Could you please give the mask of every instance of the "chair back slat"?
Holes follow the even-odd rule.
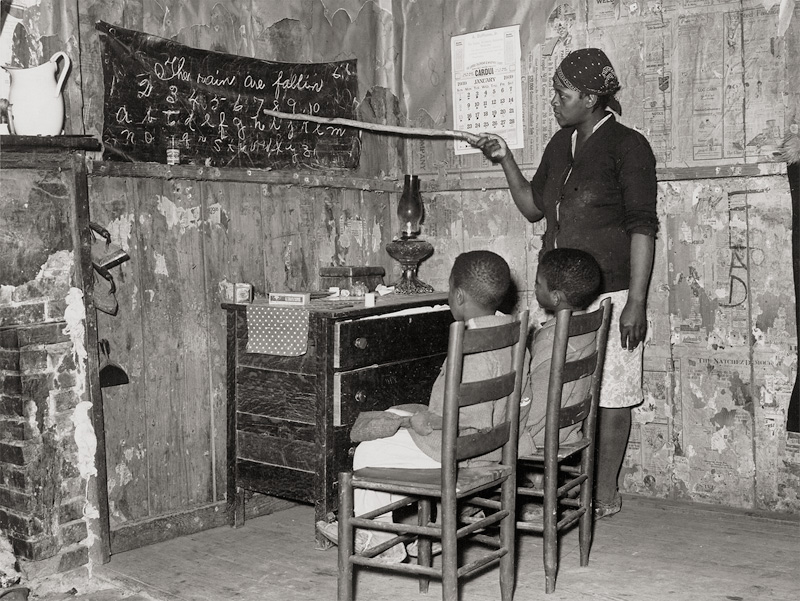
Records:
[[[480,403],[499,399],[509,395],[514,391],[515,377],[515,372],[510,372],[491,379],[474,382],[461,383],[458,399],[459,406],[464,407]]]
[[[570,382],[574,382],[593,375],[597,367],[598,354],[596,350],[591,354],[576,360],[566,362],[563,367],[562,386]],[[582,401],[560,408],[559,421],[559,430],[583,421],[589,415],[593,396],[590,382],[588,391]],[[581,331],[580,336],[593,331],[589,329],[589,332]],[[602,311],[600,316],[602,324]]]
[[[563,369],[562,384],[575,381],[593,374],[597,364],[597,353],[595,352],[590,355],[574,361],[566,362]]]
[[[596,370],[598,353],[595,351],[590,355],[574,361],[566,362],[563,369],[562,385],[592,376]],[[561,408],[559,418],[559,428],[562,429],[583,421],[589,414],[593,397],[591,387],[591,382],[587,393],[581,401]]]
[[[463,345],[463,354],[469,354],[483,352],[509,347],[515,344],[519,337],[519,330],[517,321],[505,324],[489,328],[467,329],[465,331]]]
[[[568,332],[569,337],[573,337],[599,330],[601,326],[603,318],[603,313],[601,309],[597,309],[594,312],[575,315],[571,315]]]
[[[581,402],[577,403],[561,408],[559,418],[559,427],[564,428],[581,422],[588,417],[591,407],[592,396],[590,392]]]
[[[459,436],[456,443],[456,460],[461,461],[486,454],[499,448],[506,444],[509,438],[511,427],[509,422],[505,422],[487,431]]]

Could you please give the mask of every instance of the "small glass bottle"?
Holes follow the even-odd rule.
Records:
[[[171,138],[166,151],[166,161],[168,165],[176,165],[180,163],[180,151],[178,143],[173,135]]]

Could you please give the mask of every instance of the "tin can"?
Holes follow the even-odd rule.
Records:
[[[253,287],[251,284],[241,283],[235,283],[235,303],[251,303],[253,299]]]
[[[235,302],[235,283],[229,282],[225,279],[219,283],[218,287],[221,298],[223,302],[227,302],[231,303]]]

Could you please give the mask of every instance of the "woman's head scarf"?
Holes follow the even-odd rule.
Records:
[[[565,57],[556,70],[553,79],[556,85],[579,92],[607,97],[607,106],[620,115],[622,111],[619,103],[614,96],[621,88],[620,84],[613,67],[605,53],[597,48],[584,48],[572,52]]]

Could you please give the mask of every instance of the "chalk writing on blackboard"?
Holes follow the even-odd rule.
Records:
[[[180,152],[180,162],[199,165],[266,168],[354,168],[358,166],[360,151],[359,129],[278,118],[265,114],[266,110],[352,119],[356,117],[358,97],[356,60],[321,63],[281,63],[192,48],[166,39],[110,25],[101,21],[96,26],[101,33],[104,77],[104,158],[111,160],[166,162],[167,149],[177,147]]]

